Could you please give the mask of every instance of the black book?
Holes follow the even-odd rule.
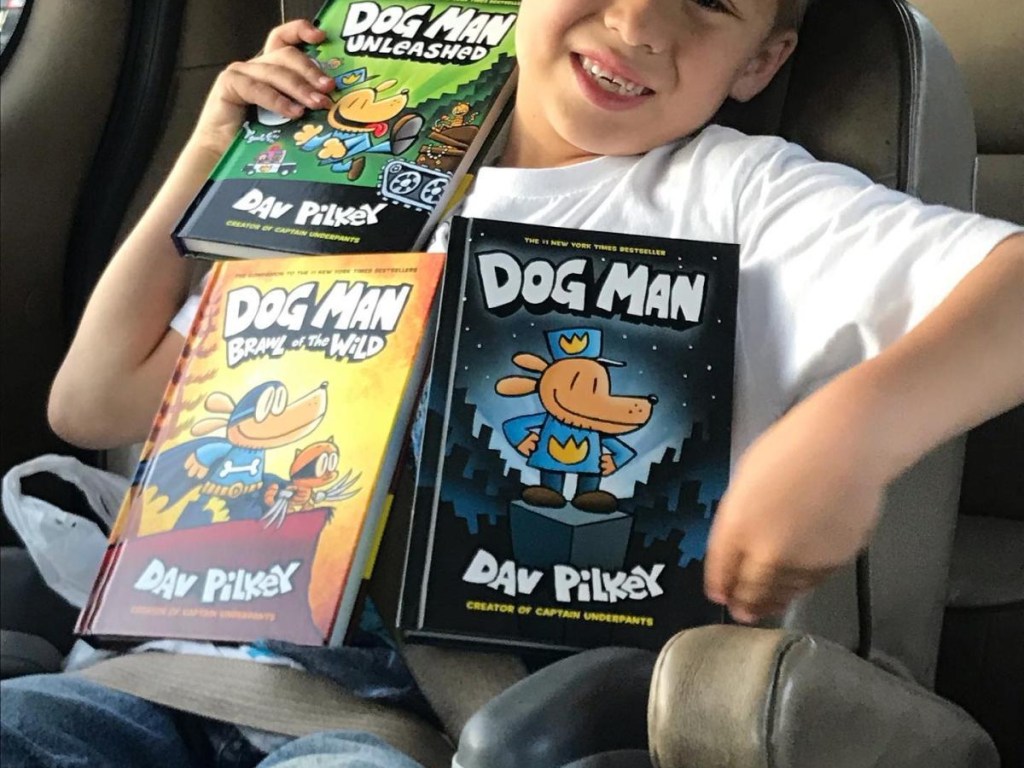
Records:
[[[572,230],[456,217],[452,226],[399,622],[409,640],[568,650],[608,645],[657,648],[681,628],[722,621],[722,610],[703,596],[703,564],[710,524],[729,477],[738,262],[738,245]]]

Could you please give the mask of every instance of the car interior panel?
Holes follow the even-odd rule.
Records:
[[[1024,764],[1024,744],[1019,728],[1024,719],[1024,665],[1019,651],[1024,639],[1024,479],[1024,405],[975,429],[968,435],[960,501],[960,515],[956,529],[936,680],[936,692],[962,705],[992,735],[1001,752],[1005,768]],[[963,73],[974,112],[978,146],[975,168],[975,211],[1024,225],[1024,90],[1019,86],[1024,73],[1024,4],[983,0],[968,5],[950,0],[915,0],[915,4],[934,23]]]
[[[7,468],[42,453],[69,450],[46,427],[46,397],[68,341],[63,302],[64,273],[77,202],[90,194],[85,184],[93,156],[106,128],[106,118],[113,104],[121,63],[129,39],[129,4],[123,0],[104,0],[87,4],[70,1],[33,4],[17,42],[17,55],[8,56],[3,72],[3,98],[0,107],[0,176],[3,192],[2,331],[5,359],[16,362],[17,374],[2,377],[3,420],[2,467]],[[67,113],[55,116],[50,99],[40,98],[41,93],[62,94],[71,100],[65,106],[75,117],[69,124]],[[54,158],[54,162],[41,162],[39,158]]]

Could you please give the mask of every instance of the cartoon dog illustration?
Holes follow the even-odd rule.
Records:
[[[374,87],[360,87],[344,92],[328,111],[327,122],[333,130],[324,132],[325,125],[308,123],[293,135],[297,145],[304,151],[316,151],[320,165],[329,165],[333,172],[346,173],[349,180],[354,181],[360,177],[365,166],[365,154],[400,155],[415,143],[424,124],[423,117],[412,112],[398,117],[408,104],[408,91],[404,89],[397,95],[386,97],[381,94],[397,85],[396,80],[388,80]],[[367,78],[364,70],[347,73],[354,84],[366,83]]]
[[[616,472],[636,456],[636,452],[617,437],[638,430],[650,420],[658,396],[625,396],[611,394],[610,368],[624,363],[601,358],[602,333],[599,329],[578,327],[546,332],[546,339],[553,363],[531,353],[517,353],[512,360],[517,367],[540,374],[539,379],[527,376],[508,376],[498,381],[494,390],[502,396],[515,397],[538,393],[544,411],[507,420],[502,425],[504,436],[518,452],[528,458],[527,465],[540,471],[541,484],[524,488],[523,499],[530,504],[545,507],[561,507],[567,502],[562,494],[566,475],[572,472],[578,476],[576,493],[572,505],[585,511],[607,513],[615,511],[619,500],[609,492],[600,490],[600,479]]]
[[[257,517],[264,511],[257,501],[249,498],[263,486],[266,451],[298,441],[310,433],[321,423],[327,408],[327,382],[297,400],[290,401],[286,387],[280,381],[267,381],[251,389],[236,403],[224,392],[212,392],[203,404],[208,412],[218,415],[198,421],[190,430],[197,438],[160,453],[152,462],[150,482],[158,488],[160,494],[168,496],[167,506],[172,505],[199,486],[201,494],[186,505],[174,528],[195,527],[212,523],[212,512],[205,507],[211,498],[224,500],[230,519]],[[224,436],[206,437],[223,428]]]
[[[280,482],[274,481],[268,484],[264,493],[264,502],[269,509],[263,517],[267,527],[276,524],[279,528],[288,514],[313,508],[325,502],[339,502],[356,496],[361,489],[354,486],[361,477],[361,472],[353,476],[351,469],[339,480],[328,488],[323,488],[338,479],[340,455],[333,436],[326,441],[314,443],[302,449],[297,449],[289,470],[289,480]]]

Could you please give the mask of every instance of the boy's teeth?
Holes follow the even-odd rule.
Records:
[[[585,56],[581,56],[581,64],[584,71],[591,75],[597,83],[607,90],[623,95],[641,95],[649,92],[644,86],[631,82],[602,69],[599,64]]]

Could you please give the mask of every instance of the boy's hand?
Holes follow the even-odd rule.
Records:
[[[864,413],[846,387],[825,389],[801,404],[760,437],[744,455],[717,512],[710,536],[705,566],[705,588],[710,599],[727,606],[735,620],[749,623],[782,612],[794,598],[818,584],[837,568],[853,560],[866,543],[877,520],[881,497],[888,478],[878,460],[877,439]]]
[[[193,141],[221,155],[227,149],[243,122],[249,105],[255,105],[291,117],[300,117],[307,108],[324,109],[332,104],[326,94],[334,90],[334,80],[323,73],[311,59],[296,46],[321,43],[325,37],[325,33],[306,20],[296,20],[281,25],[271,30],[261,53],[248,61],[232,63],[220,73],[207,99],[193,135]]]
[[[747,622],[784,609],[791,599],[815,585],[836,568],[852,560],[866,543],[876,521],[885,485],[938,444],[1024,401],[1024,235],[1005,239],[914,329],[876,357],[840,375],[794,409],[754,443],[744,457],[718,511],[709,541],[705,579],[709,597],[727,605],[736,619]]]

